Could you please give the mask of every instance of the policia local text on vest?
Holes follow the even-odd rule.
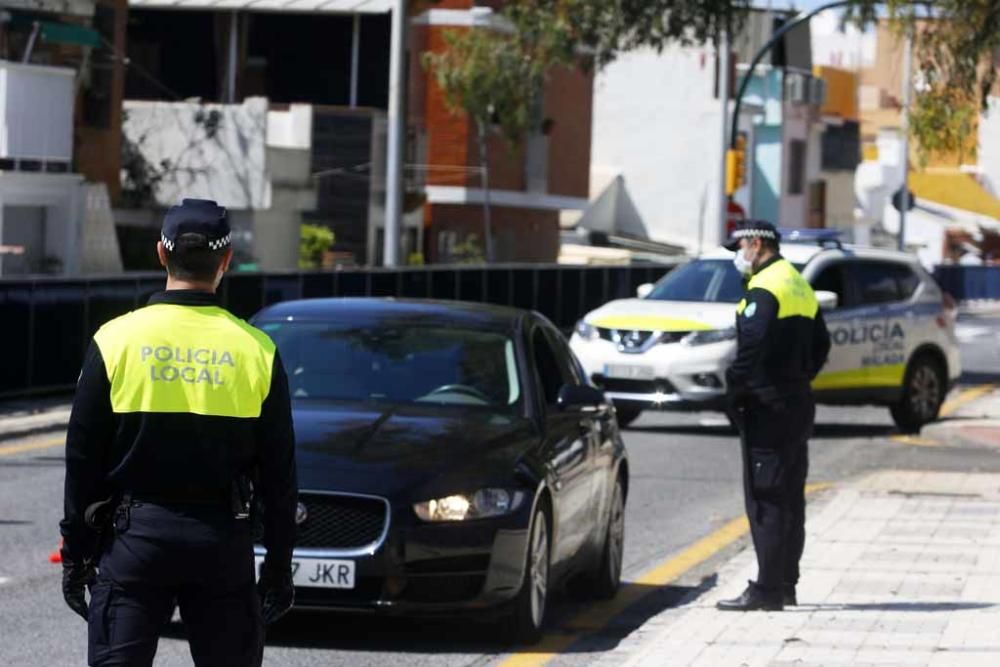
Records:
[[[797,603],[796,590],[805,537],[805,486],[808,469],[807,441],[811,434],[816,413],[810,385],[825,363],[830,349],[830,338],[812,288],[793,266],[778,254],[780,234],[767,222],[748,222],[739,226],[727,248],[737,251],[736,266],[749,275],[746,294],[737,309],[737,356],[727,373],[727,386],[733,406],[734,420],[740,427],[746,509],[758,563],[758,577],[738,598],[718,602],[718,608],[729,611],[778,610]]]
[[[167,211],[157,252],[168,273],[167,290],[154,295],[147,306],[105,324],[93,338],[79,379],[67,435],[63,562],[63,593],[69,607],[89,621],[88,660],[91,665],[152,665],[160,631],[178,605],[196,665],[261,665],[264,626],[289,610],[294,596],[290,569],[297,495],[293,432],[286,376],[273,342],[263,333],[219,307],[214,293],[232,257],[226,210],[209,201],[189,199]],[[256,586],[249,512],[251,488],[263,507],[265,561]]]

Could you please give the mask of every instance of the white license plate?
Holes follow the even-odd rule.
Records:
[[[292,563],[293,582],[296,587],[332,588],[337,589],[353,589],[355,585],[355,562],[350,560],[333,559],[293,558]],[[255,569],[259,577],[263,557],[257,556],[255,560]]]
[[[605,366],[605,377],[619,379],[644,380],[653,380],[656,376],[654,368],[650,366],[617,364],[609,364]]]

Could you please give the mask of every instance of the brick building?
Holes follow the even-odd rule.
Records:
[[[593,85],[592,77],[580,70],[562,68],[552,71],[543,92],[543,112],[548,132],[527,136],[521,146],[513,151],[498,133],[488,139],[491,220],[497,261],[549,262],[557,259],[559,247],[559,216],[563,210],[583,210],[588,206]],[[456,248],[483,241],[484,195],[481,180],[476,126],[464,115],[455,115],[447,108],[442,91],[420,64],[421,53],[443,51],[446,31],[495,29],[495,18],[485,5],[494,4],[469,0],[443,0],[412,17],[410,37],[410,84],[408,106],[410,141],[408,163],[418,165],[426,188],[423,214],[425,258],[431,262],[448,262],[456,258]]]

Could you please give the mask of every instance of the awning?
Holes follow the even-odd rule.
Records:
[[[958,172],[920,171],[909,173],[909,186],[918,201],[925,200],[968,211],[1000,220],[1000,202],[979,184],[971,174]]]
[[[206,11],[250,11],[300,13],[379,14],[390,12],[394,4],[392,0],[130,0],[129,9],[197,10]]]
[[[39,36],[43,42],[52,43],[71,44],[94,47],[98,47],[102,44],[100,35],[90,27],[75,24],[61,23],[51,21],[37,20],[30,15],[14,14],[11,18],[10,25],[11,29],[29,32],[33,30],[36,21],[39,25]]]

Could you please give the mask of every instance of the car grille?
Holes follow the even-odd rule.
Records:
[[[387,503],[381,499],[337,494],[300,494],[299,501],[306,506],[307,514],[304,522],[298,526],[296,546],[306,548],[350,549],[364,547],[377,543],[383,534],[387,519]]]
[[[593,380],[604,392],[619,393],[652,394],[656,393],[671,394],[676,393],[675,387],[668,381],[663,379],[649,380],[638,380],[607,378],[601,375],[594,375]]]
[[[661,344],[678,342],[690,333],[689,331],[671,332],[662,332],[623,330],[610,329],[597,327],[599,338],[621,345],[627,341],[634,347],[639,348],[647,344],[651,336],[658,335],[657,343]]]

